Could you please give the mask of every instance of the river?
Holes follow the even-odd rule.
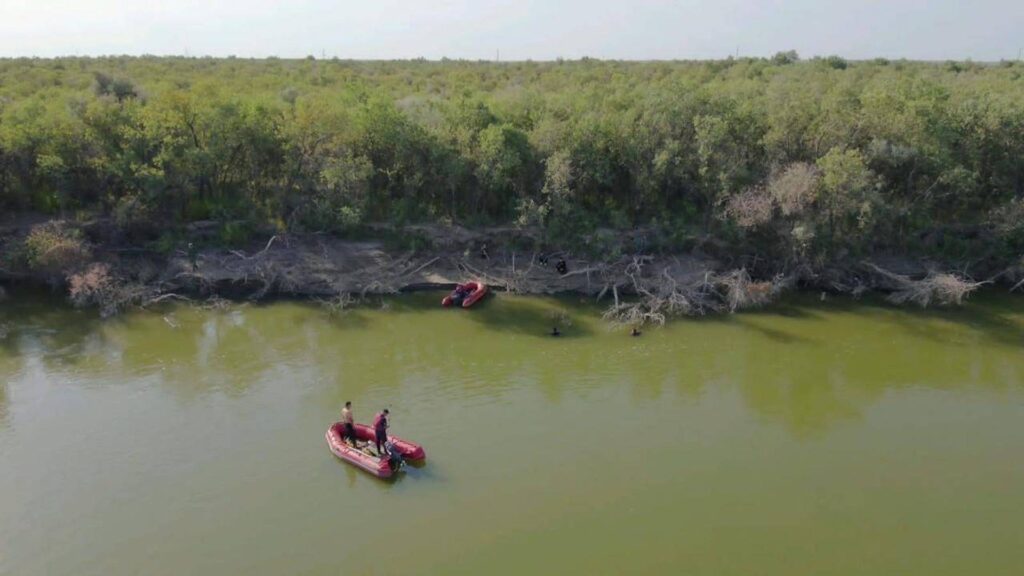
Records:
[[[1024,553],[1024,299],[984,294],[959,311],[897,309],[878,303],[796,297],[764,311],[670,323],[633,338],[602,323],[597,307],[574,300],[495,296],[473,311],[439,309],[436,294],[401,296],[335,316],[310,303],[240,304],[214,310],[172,305],[109,319],[22,294],[0,306],[0,575],[528,574],[861,575],[1020,574]],[[427,464],[381,482],[330,454],[322,436],[347,399],[353,401],[358,421],[387,405],[393,414],[393,432],[426,446]],[[564,336],[545,336],[556,321]]]

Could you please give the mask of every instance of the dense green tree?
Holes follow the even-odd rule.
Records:
[[[542,226],[549,238],[572,242],[600,227],[658,226],[670,237],[712,234],[779,254],[833,256],[854,249],[944,250],[933,238],[971,233],[1008,258],[1018,256],[1017,228],[1010,224],[1024,196],[1024,68],[1016,64],[857,62],[831,57],[801,61],[795,52],[782,52],[769,59],[633,63],[594,60],[496,64],[448,60],[384,62],[113,57],[0,60],[0,209],[106,215],[127,229],[158,231],[202,219],[288,229],[344,231],[369,222],[447,219],[469,223],[522,222]]]
[[[860,151],[834,148],[817,161],[821,173],[820,190],[818,199],[829,234],[830,240],[850,243],[858,237],[869,238],[865,233],[870,232],[877,216],[878,200],[875,190],[875,176],[867,165]]]

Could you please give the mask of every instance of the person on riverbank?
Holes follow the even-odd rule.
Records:
[[[192,273],[196,273],[198,269],[198,249],[193,242],[189,242],[187,246],[187,253],[192,269]]]
[[[386,448],[387,438],[387,430],[389,426],[388,418],[389,416],[389,410],[385,409],[376,415],[373,424],[375,435],[375,443],[378,455],[384,457]]]
[[[344,436],[354,447],[357,443],[357,439],[354,427],[354,418],[351,406],[352,405],[351,401],[346,401],[342,413],[342,422],[344,426]]]

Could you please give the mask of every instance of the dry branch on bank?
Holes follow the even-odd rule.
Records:
[[[933,303],[941,305],[960,305],[969,294],[988,282],[975,282],[967,280],[955,274],[931,271],[923,279],[915,280],[905,275],[894,273],[870,262],[864,262],[865,266],[883,278],[892,290],[886,299],[896,304],[913,303],[925,308]]]
[[[97,306],[104,317],[115,315],[129,307],[143,303],[156,297],[156,288],[137,283],[128,282],[112,273],[109,265],[105,263],[92,263],[82,270],[67,275],[69,298],[73,305],[80,307]]]
[[[318,301],[329,313],[337,315],[343,314],[356,305],[358,301],[351,293],[342,293],[331,299]]]
[[[202,302],[199,306],[201,309],[208,310],[225,310],[232,305],[231,301],[214,295]]]
[[[763,306],[771,302],[792,285],[793,277],[778,275],[770,281],[753,281],[745,269],[739,269],[718,277],[717,283],[724,288],[725,302],[730,312],[742,309]]]
[[[610,285],[615,301],[603,316],[607,320],[620,325],[664,324],[668,317],[702,315],[708,313],[730,311],[763,305],[770,302],[791,285],[791,279],[780,275],[770,281],[754,281],[745,269],[734,270],[724,274],[718,274],[710,270],[705,270],[701,273],[673,274],[673,266],[662,267],[659,272],[647,273],[651,259],[646,257],[633,257],[622,271],[623,281],[613,278]],[[620,285],[636,298],[624,301],[619,298]]]

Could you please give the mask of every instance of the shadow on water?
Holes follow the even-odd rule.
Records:
[[[806,345],[815,344],[814,340],[792,332],[765,325],[765,323],[775,319],[796,320],[801,321],[822,320],[822,306],[816,303],[802,302],[790,298],[765,307],[748,309],[733,313],[719,313],[675,321],[693,322],[698,324],[731,325],[743,328],[780,344],[797,344]]]
[[[96,311],[74,309],[58,298],[41,296],[23,297],[19,295],[0,308],[0,322],[4,333],[0,340],[0,347],[7,354],[13,357],[29,352],[37,352],[45,365],[79,363],[90,349],[101,349],[107,344],[102,329],[103,325],[126,324],[130,321],[121,316],[103,320]]]
[[[937,307],[925,309],[894,305],[877,296],[859,299],[831,298],[822,303],[815,295],[796,294],[777,305],[735,314],[696,319],[695,324],[735,325],[756,338],[744,341],[729,352],[729,366],[702,368],[710,371],[710,377],[735,381],[748,407],[764,418],[779,422],[799,438],[820,436],[839,422],[860,420],[866,408],[893,391],[920,388],[943,390],[979,386],[995,389],[1018,386],[1024,365],[1006,350],[1018,350],[1024,342],[1024,299],[1007,294],[980,294],[960,308]],[[761,346],[756,340],[764,339],[784,346]]]
[[[487,329],[501,332],[549,338],[553,327],[558,326],[562,337],[575,338],[593,335],[593,329],[582,320],[595,311],[564,297],[542,298],[512,296],[502,292],[492,292],[469,309],[443,308],[440,303],[446,291],[426,291],[399,295],[391,298],[371,298],[368,304],[358,305],[353,312],[362,313],[383,310],[407,315],[442,314],[460,318],[467,318]]]
[[[1024,298],[1010,294],[990,292],[982,292],[959,307],[949,307],[935,306],[924,308],[892,304],[877,296],[854,300],[849,298],[831,300],[823,309],[844,314],[872,314],[898,326],[910,335],[936,343],[949,343],[954,334],[937,323],[947,323],[956,328],[967,329],[972,336],[985,343],[1014,347],[1024,346],[1024,316],[1013,314],[1024,309]]]
[[[753,331],[774,342],[784,344],[794,344],[809,345],[814,344],[814,341],[805,337],[755,323],[745,318],[738,317],[733,320],[745,329]]]
[[[307,304],[316,314],[322,314],[324,319],[333,328],[345,330],[362,330],[368,328],[370,324],[366,310],[358,308],[354,309],[335,311],[324,309],[322,306],[314,304]]]
[[[928,312],[926,317],[953,322],[970,328],[985,340],[1005,346],[1020,347],[1024,342],[1024,325],[1008,316],[1004,311],[985,303],[958,310],[936,310]],[[920,337],[930,339],[939,342],[943,341],[940,333],[915,323],[907,315],[900,319],[906,330]]]
[[[471,319],[487,329],[497,331],[541,338],[551,338],[552,329],[557,326],[563,338],[579,338],[593,335],[593,331],[581,318],[581,314],[559,299],[553,306],[542,301],[513,298],[506,298],[499,302],[493,296],[466,311]]]
[[[788,319],[801,319],[805,320],[818,319],[822,317],[821,311],[828,305],[816,300],[811,300],[805,297],[781,300],[764,307],[743,310],[740,314],[744,316],[755,317],[767,316],[772,317],[780,317]]]
[[[774,342],[782,344],[793,344],[810,345],[815,343],[815,341],[800,335],[764,325],[751,321],[760,310],[749,314],[745,311],[740,313],[728,315],[722,314],[708,316],[698,319],[698,322],[727,324],[737,326],[758,334]],[[815,314],[801,314],[797,315],[787,315],[786,318],[798,318],[802,320],[807,320],[815,318]]]
[[[764,325],[773,318],[801,321],[825,321],[828,314],[866,316],[898,327],[909,335],[933,342],[948,344],[958,336],[963,337],[964,331],[981,342],[1016,347],[1024,345],[1024,316],[1014,315],[1015,311],[1024,309],[1024,298],[1014,295],[990,293],[983,293],[959,307],[932,306],[927,308],[893,304],[876,295],[856,299],[848,297],[832,297],[823,302],[814,294],[794,294],[777,303],[761,308],[745,310],[734,314],[715,314],[691,320],[700,323],[734,324],[759,334],[775,342],[783,344],[814,344],[814,340],[792,332]]]
[[[325,401],[333,403],[371,389],[384,397],[407,382],[463,382],[475,398],[498,397],[526,381],[537,381],[539,391],[554,400],[576,387],[588,391],[594,374],[634,387],[640,393],[657,397],[662,382],[673,381],[699,389],[707,382],[736,381],[753,409],[805,434],[816,434],[838,420],[853,418],[887,390],[912,386],[945,389],[976,381],[972,366],[993,371],[992,349],[1019,349],[1024,340],[1024,298],[1007,294],[981,293],[961,308],[915,308],[891,305],[880,298],[830,298],[822,303],[815,294],[796,294],[766,308],[680,321],[693,324],[696,331],[680,330],[681,341],[702,354],[661,354],[659,346],[677,346],[664,340],[649,350],[646,339],[622,339],[622,345],[575,346],[570,359],[557,347],[536,347],[557,322],[565,339],[584,339],[600,331],[599,308],[572,298],[530,298],[495,293],[470,310],[441,310],[439,293],[421,293],[374,301],[335,316],[315,302],[292,302],[265,314],[262,305],[238,305],[223,311],[206,311],[184,306],[101,319],[94,311],[72,309],[54,297],[15,298],[0,307],[0,321],[8,332],[0,341],[0,375],[14,374],[30,355],[48,367],[80,366],[87,371],[121,370],[128,374],[158,373],[176,395],[186,399],[200,398],[212,388],[239,396],[257,382],[296,377],[346,383],[346,387],[324,387]],[[494,342],[484,338],[435,338],[438,333],[459,336],[468,322],[495,333],[526,336],[512,353],[486,364],[465,360],[492,357]],[[1021,367],[1007,360],[991,382],[1010,381]],[[12,389],[0,381],[0,424],[4,423]],[[366,338],[322,330],[324,325],[342,330],[376,330]],[[433,479],[437,471],[430,468],[409,470],[412,478]],[[381,305],[395,313],[377,331]],[[458,317],[450,332],[439,332],[439,324]],[[736,331],[700,330],[700,326],[733,326]],[[164,324],[164,312],[180,323],[180,330]],[[647,376],[630,379],[631,365]],[[900,342],[895,350],[886,348],[888,340]],[[885,332],[885,343],[873,337]],[[373,373],[372,381],[359,376]]]

